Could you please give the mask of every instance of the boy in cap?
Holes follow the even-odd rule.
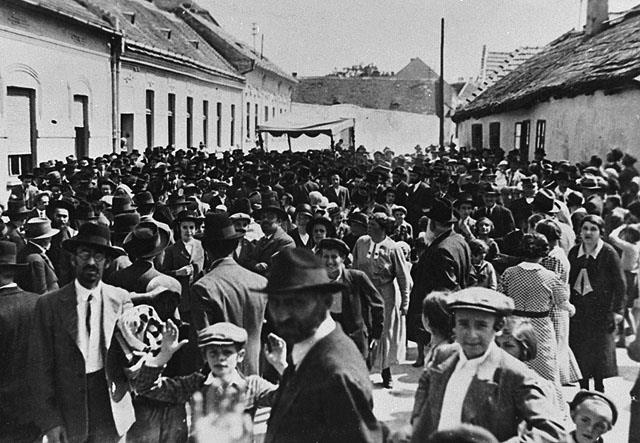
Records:
[[[618,414],[615,404],[606,396],[600,392],[594,391],[581,390],[576,394],[574,398],[569,404],[571,417],[576,426],[575,430],[571,432],[568,439],[568,443],[599,443],[603,442],[602,435],[612,429],[616,422]]]
[[[187,343],[187,340],[178,341],[178,328],[169,318],[164,325],[160,350],[156,356],[147,356],[131,382],[136,395],[163,402],[184,403],[198,392],[202,394],[204,415],[212,411],[220,413],[232,401],[232,406],[241,405],[245,412],[253,416],[257,407],[270,406],[277,386],[256,375],[244,376],[238,371],[237,366],[245,358],[245,345],[247,341],[247,331],[231,323],[223,322],[208,326],[198,332],[198,345],[209,369],[209,373],[196,372],[184,377],[168,378],[161,375],[174,353]],[[267,359],[280,373],[286,368],[286,345],[283,340],[274,335],[269,335],[271,353],[266,353]]]
[[[499,441],[505,441],[520,435],[521,441],[564,441],[565,431],[562,422],[563,413],[554,406],[552,400],[547,397],[537,375],[522,363],[497,346],[494,339],[504,322],[504,317],[514,309],[513,301],[499,292],[484,288],[472,287],[453,293],[448,308],[454,312],[454,333],[457,345],[450,354],[426,369],[419,382],[412,418],[413,429],[412,442],[424,441],[433,431],[454,428],[465,422],[481,426],[492,432]],[[523,434],[519,434],[519,428],[522,421],[527,424]]]

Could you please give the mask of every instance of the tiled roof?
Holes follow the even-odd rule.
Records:
[[[108,16],[97,11],[93,11],[85,6],[83,0],[18,0],[22,3],[28,4],[58,13],[76,20],[88,23],[105,28],[113,28]]]
[[[454,121],[461,121],[473,117],[478,117],[530,106],[548,99],[586,94],[600,89],[611,89],[625,86],[640,73],[640,16],[637,10],[633,10],[620,19],[613,21],[610,27],[589,38],[582,32],[571,31],[552,42],[536,55],[528,59],[514,70],[500,79],[476,98],[457,111],[454,116]]]
[[[102,9],[117,18],[122,33],[127,41],[163,52],[185,57],[207,67],[232,76],[240,77],[235,68],[218,53],[189,26],[173,14],[160,9],[152,3],[142,0],[82,0],[74,0],[86,2],[96,8]]]
[[[432,115],[436,114],[437,104],[436,98],[437,86],[437,78],[430,80],[406,80],[388,77],[347,78],[326,76],[328,77],[315,77],[301,78],[294,92],[293,101],[302,103],[328,105],[343,104],[351,104],[366,108],[394,110]],[[451,87],[445,83],[445,105],[450,106],[453,91]]]
[[[396,73],[395,77],[401,79],[411,80],[424,79],[429,79],[438,78],[438,74],[423,61],[417,57],[416,58],[412,58],[406,66]]]

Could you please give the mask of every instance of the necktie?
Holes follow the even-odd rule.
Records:
[[[93,297],[91,293],[87,299],[87,305],[85,322],[87,334],[87,336],[90,342],[91,328],[91,302]]]

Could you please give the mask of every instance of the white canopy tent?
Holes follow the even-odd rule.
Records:
[[[324,121],[313,121],[297,119],[291,116],[287,116],[258,126],[257,131],[261,147],[263,144],[263,133],[278,137],[286,135],[289,148],[291,151],[291,138],[298,138],[302,136],[316,137],[320,135],[326,135],[330,137],[331,141],[331,147],[333,148],[336,140],[342,139],[351,146],[355,146],[355,119],[351,118],[341,118],[336,120]]]

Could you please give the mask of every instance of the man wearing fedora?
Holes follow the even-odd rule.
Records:
[[[137,211],[140,215],[140,221],[155,223],[158,227],[170,232],[170,239],[169,243],[170,245],[174,243],[173,232],[167,224],[157,220],[154,216],[157,206],[157,204],[152,194],[148,190],[135,195],[133,200],[137,207]]]
[[[437,356],[435,362],[424,371],[419,381],[411,420],[413,427],[411,442],[423,442],[435,431],[456,428],[465,423],[471,423],[487,429],[500,441],[511,441],[552,442],[565,441],[565,430],[562,421],[563,414],[546,394],[539,376],[524,364],[496,345],[495,336],[504,324],[504,316],[510,314],[514,307],[512,299],[496,291],[484,288],[475,287],[462,290],[450,295],[449,308],[453,313],[456,345]]]
[[[260,225],[265,236],[257,241],[247,261],[241,264],[250,270],[262,274],[266,274],[270,266],[274,256],[286,248],[295,248],[295,241],[283,230],[282,225],[284,221],[288,219],[288,215],[277,205],[271,205],[262,209],[262,217]]]
[[[135,420],[135,416],[121,359],[117,342],[112,340],[116,321],[124,311],[132,307],[130,296],[125,290],[102,283],[103,271],[109,260],[121,254],[121,250],[111,247],[109,229],[102,225],[88,223],[82,226],[76,236],[63,242],[63,247],[71,253],[76,278],[72,283],[39,298],[36,304],[29,354],[29,373],[34,393],[32,408],[36,422],[50,442],[117,442]]]
[[[372,389],[366,364],[355,344],[332,318],[329,312],[333,302],[334,293],[342,291],[344,287],[343,283],[331,281],[320,259],[304,248],[290,248],[283,251],[275,257],[265,292],[268,296],[269,310],[276,331],[288,344],[292,344],[291,363],[283,375],[268,421],[265,442],[376,442],[382,440],[380,425],[373,413]]]
[[[575,245],[576,236],[572,227],[568,224],[560,220],[561,207],[561,203],[555,198],[555,194],[550,190],[542,187],[535,195],[531,207],[534,214],[540,214],[547,218],[555,221],[560,229],[561,237],[560,235],[559,244],[566,253]]]
[[[71,262],[71,254],[62,248],[62,242],[76,235],[78,231],[71,227],[72,218],[75,210],[73,203],[66,199],[52,201],[47,208],[48,216],[52,223],[52,227],[60,231],[51,238],[51,245],[47,253],[54,267],[58,280],[59,285],[63,286],[74,280],[73,269]]]
[[[30,214],[30,210],[25,205],[24,200],[16,200],[10,199],[7,204],[8,206],[7,211],[2,214],[9,218],[9,222],[7,224],[7,232],[6,236],[8,240],[16,244],[17,250],[19,253],[26,245],[26,240],[24,236],[24,225]]]
[[[448,200],[437,198],[427,214],[430,229],[435,238],[421,256],[412,270],[414,284],[410,297],[408,316],[408,336],[418,344],[418,359],[414,365],[422,367],[424,356],[423,345],[428,344],[428,335],[422,324],[422,303],[426,296],[433,291],[454,290],[466,288],[469,284],[469,277],[471,270],[471,256],[469,247],[464,237],[453,230],[453,226],[457,219]]]
[[[500,193],[497,187],[489,184],[485,188],[481,194],[484,202],[484,206],[477,209],[474,216],[476,220],[485,217],[489,218],[494,223],[494,230],[489,235],[494,238],[502,238],[508,233],[514,230],[515,224],[513,216],[510,210],[501,204],[499,202]]]
[[[162,255],[169,242],[169,233],[150,222],[141,222],[128,234],[123,243],[123,249],[128,255],[132,262],[130,266],[111,273],[105,281],[105,282],[124,289],[130,292],[145,293],[148,283],[155,277],[162,274],[155,266],[156,260],[163,261],[156,258]]]
[[[16,280],[19,286],[27,291],[41,294],[59,289],[58,278],[53,265],[47,253],[51,245],[51,240],[60,230],[52,228],[50,220],[46,218],[33,218],[26,223],[25,228],[25,236],[28,242],[26,246],[18,253],[17,259],[18,263],[27,264],[26,268],[18,273]]]
[[[27,350],[29,343],[29,337],[34,318],[35,305],[38,298],[37,294],[24,291],[14,281],[16,272],[28,265],[16,263],[16,247],[14,243],[6,241],[0,241],[0,338],[0,353],[3,357],[3,363],[0,367],[0,442],[7,443],[32,443],[40,435],[40,431],[33,421],[33,417],[30,413],[30,379],[25,374],[28,364]]]
[[[204,233],[201,237],[203,246],[207,251],[212,262],[207,273],[191,287],[191,306],[193,323],[197,330],[221,322],[231,322],[245,329],[248,334],[245,360],[240,366],[245,375],[259,374],[262,326],[265,318],[266,298],[260,291],[266,286],[267,280],[260,275],[244,268],[233,259],[233,253],[244,234],[237,231],[228,216],[224,214],[208,214],[205,219]]]

